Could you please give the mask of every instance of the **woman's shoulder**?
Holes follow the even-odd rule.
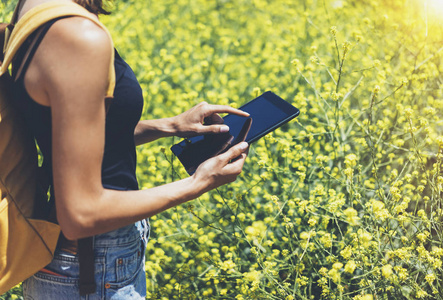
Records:
[[[50,40],[58,45],[72,46],[89,48],[92,47],[98,50],[102,48],[108,49],[111,41],[109,35],[101,26],[100,26],[95,22],[87,18],[80,16],[68,16],[60,19],[55,22],[45,36],[48,36],[47,40]],[[53,1],[54,0],[27,0],[20,9],[19,19],[32,9],[42,4]],[[90,14],[91,18],[98,20],[97,16],[91,13]],[[61,1],[74,2],[76,1],[64,0],[58,0]]]
[[[40,104],[53,106],[48,96],[55,95],[60,99],[59,95],[70,93],[74,90],[78,93],[79,87],[93,85],[105,91],[108,82],[109,68],[113,51],[111,39],[106,31],[94,22],[86,18],[74,16],[58,20],[49,28],[35,54],[26,74],[25,83],[32,98]]]
[[[76,50],[93,51],[95,52],[100,51],[109,51],[111,42],[110,38],[107,32],[97,24],[86,18],[78,16],[73,16],[58,20],[53,24],[47,34],[47,40],[55,46],[64,48],[72,51]]]

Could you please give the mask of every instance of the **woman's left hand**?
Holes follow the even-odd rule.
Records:
[[[202,102],[185,112],[175,117],[174,123],[176,128],[176,135],[183,138],[190,137],[202,134],[220,133],[229,131],[229,127],[227,125],[223,125],[223,118],[220,117],[219,113],[228,113],[240,116],[247,117],[250,115],[245,112],[226,105],[212,105],[205,102]]]

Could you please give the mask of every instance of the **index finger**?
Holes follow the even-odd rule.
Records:
[[[206,115],[208,116],[215,113],[228,113],[240,116],[247,117],[249,116],[249,113],[246,112],[232,107],[227,105],[209,105]]]

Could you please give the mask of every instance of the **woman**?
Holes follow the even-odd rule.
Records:
[[[16,84],[20,104],[25,117],[37,140],[44,157],[44,167],[50,175],[56,207],[56,216],[63,234],[61,238],[52,263],[23,283],[25,299],[67,299],[80,298],[78,290],[78,279],[79,267],[75,240],[94,235],[94,244],[96,292],[87,299],[142,299],[147,294],[144,267],[144,251],[149,228],[146,218],[195,198],[212,189],[235,180],[242,169],[246,156],[248,145],[243,142],[226,152],[203,163],[192,176],[172,183],[146,190],[139,190],[135,176],[135,146],[163,137],[174,135],[184,137],[206,133],[214,134],[227,131],[218,113],[231,113],[243,116],[248,114],[230,107],[201,103],[183,114],[167,119],[139,121],[143,103],[141,90],[132,71],[116,52],[115,58],[116,84],[114,96],[108,111],[104,104],[109,66],[112,54],[109,46],[110,40],[105,31],[91,21],[80,17],[70,17],[59,19],[46,25],[38,38],[32,36],[28,44],[31,49],[22,49],[14,67],[23,66]],[[76,2],[95,14],[104,12],[101,0],[77,0]],[[26,0],[21,3],[19,18],[33,7],[52,0]],[[204,120],[210,120],[213,125],[204,125]]]

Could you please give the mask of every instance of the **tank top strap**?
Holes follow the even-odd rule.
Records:
[[[46,34],[50,28],[56,21],[67,17],[61,17],[52,20],[46,23],[40,27],[32,34],[28,38],[26,42],[22,46],[18,54],[14,60],[12,72],[15,81],[19,80],[23,80],[26,72],[41,42]]]

